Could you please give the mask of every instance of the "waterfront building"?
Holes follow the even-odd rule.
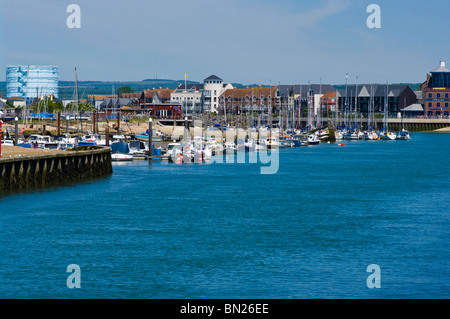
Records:
[[[40,96],[46,95],[47,96],[52,95],[58,99],[59,66],[10,65],[6,69],[6,83],[7,97],[17,97],[26,98],[28,104],[32,100]]]
[[[203,95],[204,111],[214,112],[218,112],[219,101],[219,97],[227,90],[233,89],[233,85],[228,83],[229,84],[224,84],[222,79],[214,75],[212,75],[205,79],[204,80]]]
[[[338,111],[340,115],[344,116],[345,110],[347,105],[347,114],[351,114],[356,108],[358,115],[367,116],[370,103],[375,113],[384,113],[385,104],[386,104],[389,115],[397,117],[399,112],[404,108],[410,105],[417,103],[417,97],[413,90],[406,84],[361,84],[359,85],[348,85],[347,89],[343,88],[338,91],[340,96],[338,99]]]
[[[450,70],[445,66],[445,62],[441,61],[439,67],[430,72],[431,74],[427,74],[427,80],[422,85],[422,96],[424,107],[425,115],[429,117],[449,117],[450,89]]]
[[[322,96],[327,93],[337,91],[334,87],[329,84],[297,84],[293,85],[279,85],[278,87],[280,96],[283,102],[286,98],[286,92],[289,92],[290,99],[291,99],[295,109],[297,110],[300,105],[302,116],[306,115],[308,111],[307,106],[310,105],[313,112],[311,112],[312,115],[317,116],[319,112],[321,100]]]
[[[21,108],[25,107],[25,98],[18,97],[16,96],[12,96],[14,97],[7,98],[7,102],[15,108]]]
[[[335,89],[334,91],[330,91],[325,93],[320,99],[320,104],[322,107],[322,111],[326,111],[325,112],[329,111],[334,112],[336,109],[337,102],[336,97],[337,93]]]
[[[180,103],[171,103],[171,94],[175,91],[168,88],[164,88],[160,87],[159,89],[145,90],[141,93],[139,100],[139,104],[140,108],[149,114],[150,116],[161,119],[174,119],[181,118],[181,111],[182,109]]]
[[[268,110],[272,109],[272,113],[277,112],[278,101],[277,92],[277,86],[268,87],[259,86],[255,87],[251,87],[236,89],[238,88],[231,88],[224,91],[220,96],[218,100],[220,105],[215,109],[220,114],[241,114],[252,113],[257,116],[261,115],[268,114]],[[260,118],[264,123],[264,116]]]
[[[203,96],[204,90],[204,84],[188,84],[180,83],[178,87],[171,94],[170,102],[178,105],[182,105],[183,113],[186,116],[191,116],[196,114],[200,114],[204,112]]]
[[[101,104],[102,104],[105,99],[117,99],[118,97],[118,96],[114,94],[115,95],[88,95],[87,101],[93,105],[96,109],[99,109]],[[124,95],[124,98],[128,98],[130,97],[125,97]]]
[[[402,116],[405,118],[411,118],[416,117],[414,118],[422,117],[423,119],[424,111],[423,107],[421,104],[417,103],[418,104],[412,104],[408,106],[401,110],[401,112],[400,116]]]

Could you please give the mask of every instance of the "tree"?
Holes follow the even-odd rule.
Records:
[[[122,86],[117,89],[117,93],[119,98],[122,98],[122,94],[125,93],[133,93],[133,91],[131,87],[127,86]]]

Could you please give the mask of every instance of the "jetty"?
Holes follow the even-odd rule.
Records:
[[[82,181],[94,178],[104,177],[112,174],[111,151],[110,147],[82,147],[64,151],[40,149],[28,149],[20,147],[3,145],[2,150],[3,155],[0,159],[0,192],[3,193],[30,189],[41,188]]]

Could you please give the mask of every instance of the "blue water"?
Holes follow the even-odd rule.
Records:
[[[141,161],[113,165],[114,174],[107,178],[65,187],[0,197],[1,225],[0,298],[323,298],[450,298],[450,181],[448,173],[450,153],[450,134],[413,133],[411,141],[346,141],[344,148],[331,144],[280,150],[279,171],[273,175],[260,175],[261,164],[189,164],[183,165]],[[66,284],[69,264],[78,264],[81,270],[81,289],[69,289]],[[369,264],[378,264],[381,270],[381,288],[368,289],[366,282]]]

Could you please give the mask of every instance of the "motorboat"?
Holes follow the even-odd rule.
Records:
[[[178,157],[182,156],[182,147],[180,143],[170,143],[169,142],[168,147],[166,154],[168,157],[169,161],[176,162],[178,158]]]
[[[1,143],[2,145],[7,146],[14,146],[14,141],[9,139],[4,139],[6,140],[2,140]]]
[[[129,145],[130,154],[132,154],[134,159],[145,159],[146,155],[146,154],[148,151],[148,146],[146,146],[144,142],[137,140],[133,140],[128,143]]]
[[[308,146],[309,144],[307,136],[303,135],[297,135],[295,136],[294,136],[293,140],[299,141],[298,142],[300,147],[301,146]]]
[[[52,142],[52,140],[51,136],[45,135],[46,136],[40,135],[30,135],[30,141],[32,145],[36,145],[38,149],[39,148],[44,148],[46,143],[48,143]]]
[[[111,157],[112,161],[132,161],[133,159],[133,154],[130,153],[130,151],[128,143],[122,142],[113,142],[111,145]]]
[[[124,135],[120,134],[121,135],[113,135],[112,139],[112,143],[119,142],[125,143],[125,139],[126,139]]]
[[[224,147],[223,154],[225,155],[229,155],[236,154],[237,152],[237,147],[235,143],[233,142],[225,142]]]
[[[259,139],[255,145],[255,151],[262,151],[267,150],[268,146],[267,148],[267,143],[266,139]]]
[[[335,132],[335,139],[338,140],[342,140],[344,137],[343,133],[341,132],[343,131],[337,130]]]
[[[266,139],[266,144],[267,148],[271,149],[276,148],[278,148],[280,144],[278,138],[274,137],[271,136]]]
[[[256,143],[254,138],[246,138],[244,141],[244,143],[245,151],[250,152],[252,152],[256,150]]]
[[[307,137],[308,145],[317,145],[321,143],[320,140],[317,135],[313,134],[308,134]]]

